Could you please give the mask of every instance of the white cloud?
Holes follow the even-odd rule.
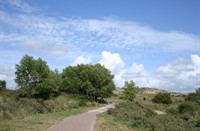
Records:
[[[158,87],[165,88],[169,90],[180,91],[189,91],[193,90],[198,87],[200,87],[200,57],[197,55],[191,55],[191,57],[190,61],[182,60],[175,61],[174,63],[166,64],[168,65],[160,66],[157,70],[156,79],[159,81],[156,86]]]
[[[191,55],[191,60],[193,64],[194,62],[194,65],[200,68],[200,57],[197,55]]]
[[[92,61],[93,60],[89,57],[80,56],[76,58],[71,65],[85,64],[90,64]]]
[[[19,40],[19,45],[22,45],[20,46],[26,49],[28,49],[32,51],[41,52],[56,56],[62,56],[66,54],[70,49],[70,45],[68,44],[52,44],[51,42],[47,43],[45,41],[41,40],[40,41],[36,39],[29,38],[28,40],[27,37],[24,41],[24,39],[20,41]]]
[[[0,24],[2,23],[4,25],[0,31],[4,33],[4,37],[2,37],[2,41],[13,42],[19,42],[16,40],[21,40],[20,42],[25,43],[28,40],[25,38],[32,38],[36,41],[41,41],[45,44],[50,44],[51,46],[70,44],[76,48],[112,48],[117,49],[124,50],[128,52],[133,51],[140,54],[141,53],[173,52],[177,52],[187,51],[196,52],[200,51],[199,47],[199,37],[194,35],[189,34],[182,32],[174,32],[176,31],[165,32],[159,31],[146,26],[139,23],[109,18],[97,19],[78,19],[62,18],[58,19],[51,17],[41,16],[22,14],[10,14],[1,10]]]
[[[112,53],[105,51],[103,51],[101,57],[100,61],[98,62],[103,65],[104,65],[104,66],[112,71],[112,73],[116,75],[119,74],[122,69],[125,65],[125,64],[120,57],[121,56],[117,53]]]
[[[0,73],[1,71],[0,76],[0,80],[5,80],[6,82],[6,86],[7,88],[12,89],[16,88],[17,85],[16,84],[14,81],[15,75],[14,73],[15,71],[14,67],[6,65],[0,65]]]
[[[172,63],[167,64],[158,68],[156,73],[151,75],[155,76],[150,78],[150,74],[145,70],[144,65],[135,63],[130,67],[125,67],[125,63],[120,56],[120,53],[128,57],[144,54],[155,54],[160,53],[165,54],[170,52],[175,54],[189,52],[194,54],[200,51],[199,36],[176,31],[160,31],[139,23],[117,19],[109,18],[94,19],[56,18],[43,15],[35,15],[30,13],[35,9],[21,0],[7,0],[8,3],[24,13],[19,12],[11,13],[4,8],[4,11],[0,9],[0,26],[1,24],[0,33],[1,45],[4,51],[6,49],[11,52],[16,51],[20,52],[20,56],[23,52],[39,55],[36,53],[40,52],[44,53],[45,57],[48,59],[53,56],[57,56],[63,61],[69,58],[71,60],[76,58],[72,64],[87,64],[92,62],[91,55],[93,59],[95,57],[91,54],[95,52],[97,54],[102,53],[99,62],[109,68],[115,76],[115,83],[120,86],[122,86],[124,81],[133,79],[139,86],[155,86],[161,88],[172,88],[185,90],[195,87],[199,85],[199,68],[200,60],[198,55],[192,55],[190,61],[180,59]],[[7,56],[3,59],[7,62],[3,63],[16,63],[16,60],[14,60],[16,53],[12,53],[12,55]],[[8,75],[0,73],[1,78],[7,78]],[[14,71],[9,70],[11,78]],[[69,65],[70,63],[65,62],[64,65]],[[127,61],[132,58],[126,58]],[[55,62],[50,61],[55,65]],[[110,53],[112,52],[119,52],[117,53]]]
[[[24,12],[29,13],[30,13],[34,10],[33,7],[29,6],[28,4],[21,0],[6,0],[8,3],[14,6],[15,6],[15,8]]]
[[[106,68],[110,69],[113,74],[115,74],[114,80],[117,87],[123,87],[125,79],[126,80],[133,80],[138,86],[143,87],[154,87],[171,91],[175,91],[186,92],[194,91],[196,88],[200,87],[200,57],[197,55],[191,55],[191,59],[190,60],[186,60],[182,58],[178,59],[172,63],[167,64],[163,66],[158,67],[155,73],[150,76],[149,72],[147,72],[142,64],[133,63],[131,67],[129,68],[125,68],[124,69],[125,65],[121,58],[119,54],[116,54],[104,51],[103,53],[102,51],[102,57],[100,61],[101,64],[105,65]]]

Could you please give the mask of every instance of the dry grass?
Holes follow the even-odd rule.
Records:
[[[129,128],[124,124],[114,120],[114,118],[112,116],[108,115],[105,113],[98,115],[95,123],[94,130],[92,131],[133,131],[133,129]]]

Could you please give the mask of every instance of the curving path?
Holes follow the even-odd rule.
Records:
[[[46,130],[49,131],[92,131],[93,126],[96,118],[96,115],[106,111],[110,108],[115,106],[113,105],[107,105],[107,106],[99,108],[94,110],[88,111],[88,112],[73,116],[65,119],[61,122],[55,125],[48,129]]]

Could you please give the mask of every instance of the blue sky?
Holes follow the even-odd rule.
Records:
[[[193,91],[200,86],[200,6],[200,0],[194,0],[128,0],[124,1],[116,0],[60,0],[59,1],[53,0],[0,0],[0,42],[1,46],[0,51],[0,79],[6,80],[8,87],[14,89],[16,85],[13,80],[16,63],[17,65],[24,54],[29,54],[36,58],[40,57],[46,61],[52,70],[56,68],[60,71],[64,68],[70,65],[85,64],[91,63],[92,64],[100,63],[111,70],[115,76],[114,80],[117,87],[122,87],[125,80],[134,80],[139,87],[154,87],[171,91],[188,92]]]

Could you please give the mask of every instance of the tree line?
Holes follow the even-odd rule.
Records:
[[[53,72],[48,66],[46,61],[42,60],[41,58],[35,59],[33,57],[26,54],[16,66],[16,73],[15,71],[16,78],[14,79],[18,86],[19,90],[19,96],[24,97],[32,97],[37,98],[48,99],[56,96],[62,93],[68,93],[83,96],[88,99],[95,100],[105,98],[111,96],[113,91],[115,87],[113,80],[114,76],[112,75],[110,71],[100,64],[90,65],[92,64],[85,64],[87,65],[82,64],[75,66],[69,66],[64,69],[60,74],[56,68]]]

